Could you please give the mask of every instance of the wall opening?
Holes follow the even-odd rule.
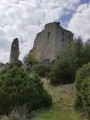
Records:
[[[64,31],[62,33],[64,36]]]
[[[64,43],[64,39],[63,37],[63,41]]]
[[[50,36],[50,32],[48,32],[48,39]]]

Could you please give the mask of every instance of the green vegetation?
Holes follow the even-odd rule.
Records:
[[[36,112],[36,114],[34,116],[31,120],[86,120],[84,116],[83,117],[81,113],[78,114],[74,109],[73,105],[75,97],[75,88],[74,84],[63,85],[53,86],[50,84],[48,80],[44,79],[43,78],[44,84],[44,86],[49,92],[52,96],[53,103],[52,108],[51,108],[48,110],[42,110],[38,112]]]
[[[0,115],[4,115],[5,114],[10,116],[4,116],[0,118],[0,119],[4,120],[4,118],[8,120],[26,120],[28,119],[25,119],[27,113],[28,118],[33,120],[86,120],[85,115],[89,120],[90,118],[90,44],[89,42],[85,43],[82,42],[81,38],[78,38],[75,42],[70,44],[61,54],[58,58],[51,63],[51,66],[47,66],[39,64],[36,58],[35,51],[30,52],[24,59],[24,63],[26,64],[27,68],[26,72],[17,65],[11,65],[5,70],[1,72],[0,73]],[[40,77],[45,77],[50,78],[50,81],[44,78],[41,81]],[[14,114],[12,118],[10,115],[10,113]],[[74,106],[75,108],[78,112],[74,111]],[[16,116],[20,116],[17,119],[16,118]],[[20,115],[24,115],[24,119],[22,116]],[[74,80],[75,82],[75,87],[74,84]],[[52,108],[49,107],[52,105]],[[20,112],[23,111],[24,113]],[[76,75],[76,80],[75,78]],[[53,84],[54,86],[51,85]],[[68,84],[66,85],[63,84]],[[49,109],[46,108],[51,108]]]
[[[83,64],[88,64],[86,63],[90,62],[90,44],[86,43],[84,45],[81,39],[82,38],[79,38],[75,43],[71,43],[64,51],[63,50],[61,54],[53,64],[52,64],[50,73],[48,74],[48,78],[49,77],[52,84],[55,85],[60,84],[64,84],[71,83],[75,81],[75,76],[76,72],[78,69],[78,68],[83,66]]]
[[[48,75],[46,74],[50,72],[50,66],[40,65],[42,64],[36,64],[38,65],[33,65],[32,67],[32,71],[36,72],[40,77],[46,77]]]
[[[75,83],[77,92],[76,97],[75,104],[75,108],[79,111],[80,111],[84,112],[88,119],[90,120],[90,63],[86,65],[85,65],[77,71]]]
[[[50,66],[48,66],[38,63],[38,61],[34,52],[31,52],[23,58],[25,59],[23,60],[27,67],[26,71],[27,69],[27,73],[28,71],[29,73],[33,72],[37,73],[40,77],[46,77],[47,73],[51,72],[50,71]]]
[[[51,97],[43,87],[43,84],[40,79],[38,75],[34,73],[35,74],[30,75],[27,73],[22,69],[15,65],[12,65],[5,70],[1,72],[0,73],[0,114],[6,114],[10,113],[13,109],[20,107],[23,107],[25,105],[28,110],[28,112],[32,112],[30,111],[38,109],[42,108],[49,107],[52,105],[52,99]]]
[[[28,67],[30,65],[31,66],[35,64],[36,63],[38,63],[38,61],[36,57],[35,53],[31,52],[25,56],[23,62],[24,60],[24,62]]]

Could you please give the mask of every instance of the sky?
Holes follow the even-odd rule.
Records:
[[[9,62],[10,54],[11,44],[14,38],[18,38],[19,39],[20,55],[19,59],[23,61],[23,57],[32,49],[36,35],[36,34],[44,29],[45,24],[52,22],[60,22],[60,25],[64,28],[69,30],[73,32],[75,37],[82,36],[83,41],[86,42],[90,37],[90,0],[0,0],[0,62],[7,63],[5,62]]]

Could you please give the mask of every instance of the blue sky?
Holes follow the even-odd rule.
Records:
[[[75,11],[71,11],[71,13],[66,15],[62,15],[62,17],[58,20],[60,21],[62,26],[66,28],[68,27],[68,23],[72,17],[75,13],[77,11],[73,10]],[[77,10],[78,6],[80,6],[84,4],[89,4],[90,2],[90,0],[81,0],[78,4],[77,6],[76,4],[76,8]]]
[[[22,60],[24,56],[28,53],[33,46],[34,41],[37,33],[44,29],[45,24],[49,23],[50,22],[60,22],[60,25],[65,28],[73,32],[76,38],[78,36],[82,36],[84,43],[89,37],[90,39],[90,0],[0,0],[0,62],[7,62],[9,61],[11,42],[12,44],[13,39],[18,37],[19,38],[20,46],[20,60]]]
[[[80,3],[81,4],[89,3],[90,1],[90,0],[81,0]]]

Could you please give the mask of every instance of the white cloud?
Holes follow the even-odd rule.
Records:
[[[18,37],[20,42],[20,59],[22,59],[25,54],[28,53],[31,48],[32,48],[33,44],[36,34],[37,33],[43,29],[45,24],[51,22],[59,20],[61,17],[63,15],[68,13],[69,15],[69,11],[73,11],[77,8],[76,7],[80,1],[81,0],[0,0],[0,60],[1,62],[5,62],[9,60],[10,53],[10,49],[11,43],[12,42],[14,38]]]
[[[88,4],[83,4],[77,7],[79,8],[76,10],[76,12],[71,19],[69,23],[68,28],[70,30],[74,33],[75,33],[75,36],[82,36],[83,40],[86,41],[89,37],[90,39],[90,3]]]

